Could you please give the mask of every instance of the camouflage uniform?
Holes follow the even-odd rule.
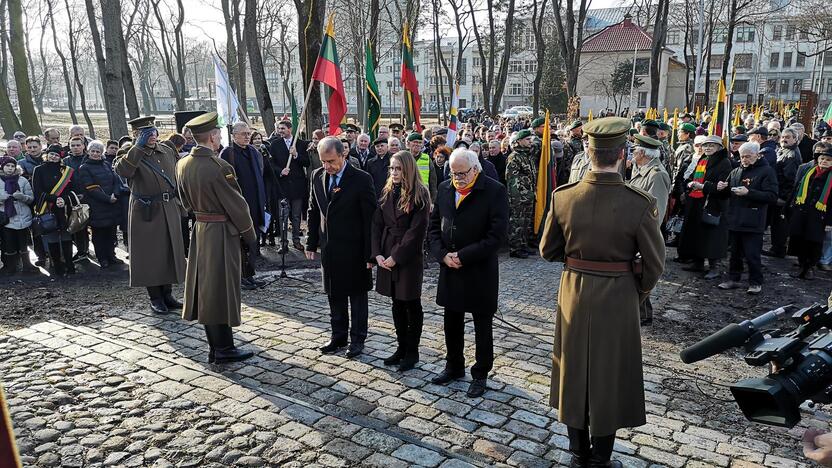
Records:
[[[693,144],[693,139],[679,142],[674,155],[674,165],[669,173],[672,181],[680,169],[682,162],[687,160],[692,157],[694,151]]]
[[[518,145],[508,157],[506,168],[506,180],[510,211],[509,228],[509,246],[511,251],[520,251],[525,249],[530,239],[530,228],[535,199],[534,170],[532,163],[531,149],[522,147]]]

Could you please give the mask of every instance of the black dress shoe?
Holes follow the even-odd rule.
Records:
[[[591,458],[586,466],[590,468],[623,468],[622,462],[617,460],[609,460],[601,462],[595,461]]]
[[[784,252],[768,249],[770,250],[763,250],[761,254],[768,257],[783,258],[786,256]]]
[[[216,364],[242,361],[253,357],[254,353],[250,351],[244,351],[234,347],[227,349],[215,349],[213,354],[214,362]],[[211,357],[209,353],[209,363]]]
[[[692,272],[702,272],[706,271],[704,267],[704,264],[700,263],[694,262],[682,268],[682,270]]]
[[[174,298],[169,292],[163,299],[164,302],[168,309],[173,310],[180,310],[183,308],[183,304],[179,301]]]
[[[431,383],[435,384],[440,385],[446,384],[452,381],[457,380],[465,376],[465,371],[463,370],[456,371],[445,368],[442,372],[431,380]]]
[[[573,454],[569,467],[572,468],[587,468],[589,461],[589,456],[584,456]]]
[[[346,358],[353,358],[358,356],[362,354],[364,349],[364,344],[351,344],[345,355]]]
[[[516,250],[510,252],[509,256],[513,258],[527,259],[530,255],[524,250]]]
[[[254,290],[258,289],[258,287],[254,282],[252,278],[242,278],[241,281],[241,289],[246,290]]]
[[[468,390],[466,394],[470,398],[474,398],[481,397],[485,392],[487,388],[487,379],[473,379],[469,386]]]
[[[169,310],[165,303],[164,299],[151,299],[151,303],[150,307],[152,312],[159,314],[168,314]]]
[[[653,319],[651,318],[645,318],[640,320],[640,325],[643,327],[651,326],[653,321]]]
[[[721,276],[719,272],[715,269],[711,269],[704,275],[704,279],[709,280],[716,279],[720,277]]]
[[[345,342],[337,342],[331,341],[326,345],[318,349],[324,354],[331,354],[335,353],[339,349],[344,347],[348,344]]]
[[[299,242],[294,242],[293,245],[294,248],[302,252],[306,251],[305,250],[304,246]]]
[[[411,355],[407,355],[402,359],[398,369],[399,372],[405,372],[414,369],[419,360],[418,354],[415,356]]]
[[[390,366],[391,365],[398,365],[404,356],[404,352],[398,348],[394,353],[383,361],[384,365]]]
[[[111,264],[109,261],[105,260],[100,260],[99,263],[100,268],[103,269],[109,269],[111,265]]]

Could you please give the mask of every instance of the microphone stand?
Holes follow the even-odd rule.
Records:
[[[279,203],[280,242],[281,266],[280,278],[287,278],[285,259],[289,249],[288,244],[289,243],[288,236],[289,206],[288,200],[286,198],[282,198]]]

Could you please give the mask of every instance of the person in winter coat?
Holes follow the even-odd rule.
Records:
[[[743,269],[743,259],[748,264],[749,274],[749,286],[747,292],[751,294],[760,294],[762,287],[763,279],[761,259],[763,236],[766,224],[768,207],[776,201],[778,192],[777,178],[773,168],[769,166],[760,153],[760,146],[756,143],[748,142],[739,147],[740,166],[731,171],[727,181],[717,182],[717,189],[723,197],[730,197],[727,212],[731,252],[729,267],[729,280],[718,285],[719,289],[735,289],[741,286],[740,280]]]
[[[22,170],[22,176],[31,181],[31,179],[34,168],[42,163],[42,145],[39,137],[35,136],[31,136],[26,139],[24,144],[25,148],[25,154],[23,159],[19,160],[18,164]]]
[[[104,144],[97,139],[88,144],[88,158],[80,167],[76,176],[85,193],[85,202],[90,206],[90,216],[89,225],[92,231],[92,241],[98,263],[102,269],[108,269],[112,265],[123,263],[115,256],[116,233],[118,227],[122,220],[122,208],[119,199],[122,195],[120,178],[113,172],[111,165],[104,159]]]
[[[794,129],[786,128],[781,132],[780,147],[777,151],[777,159],[774,167],[777,177],[779,187],[777,204],[772,207],[770,219],[771,233],[771,249],[763,252],[766,256],[785,257],[791,210],[788,206],[792,199],[795,187],[795,179],[798,169],[802,162],[797,144],[797,133]]]
[[[32,179],[32,186],[35,203],[35,214],[39,215],[50,211],[55,217],[58,228],[51,232],[44,232],[41,237],[47,244],[50,260],[52,274],[64,276],[74,274],[72,237],[67,231],[67,216],[71,201],[73,201],[71,183],[74,172],[72,168],[63,166],[60,153],[50,150],[43,163],[35,168]]]
[[[677,250],[679,257],[694,261],[683,269],[687,271],[706,272],[705,279],[716,279],[719,275],[717,264],[727,254],[728,236],[728,225],[723,215],[728,201],[716,195],[718,181],[725,181],[732,170],[727,151],[723,146],[721,138],[714,136],[707,136],[702,144],[703,154],[691,172],[685,177],[683,201],[685,208],[685,216]],[[709,271],[705,270],[704,259],[709,261]]]
[[[817,162],[815,166],[804,165],[797,175],[797,185],[792,202],[792,215],[790,221],[790,232],[789,253],[798,257],[799,269],[793,276],[809,280],[814,278],[814,268],[821,256],[823,242],[827,231],[832,231],[832,217],[828,208],[832,186],[832,144],[820,142],[815,145],[813,152]]]
[[[422,248],[426,234],[431,203],[429,193],[418,172],[413,156],[409,152],[403,151],[392,155],[390,162],[390,175],[382,191],[379,207],[374,214],[371,241],[372,255],[378,266],[376,290],[379,294],[393,298],[392,314],[398,345],[395,352],[384,360],[385,365],[399,365],[399,371],[403,372],[414,368],[419,359],[419,344],[423,322],[423,312],[421,302],[423,271],[423,261]]]
[[[775,166],[777,159],[777,142],[769,139],[771,133],[765,126],[760,126],[747,132],[747,136],[750,142],[757,143],[760,147],[760,154],[762,158],[768,162],[771,167]]]
[[[80,136],[76,135],[71,137],[68,146],[68,155],[63,159],[64,166],[72,168],[76,173],[72,181],[72,191],[83,201],[83,197],[84,189],[77,176],[77,171],[87,158],[86,149],[87,141],[83,135]],[[88,227],[84,228],[72,235],[77,251],[76,255],[73,257],[73,261],[80,261],[87,260],[89,252],[89,240]]]
[[[3,264],[2,273],[9,276],[13,275],[18,272],[18,264],[22,259],[23,273],[33,273],[39,270],[31,263],[28,252],[28,247],[31,243],[29,231],[32,220],[32,212],[30,206],[34,199],[32,189],[28,180],[21,175],[21,171],[13,157],[5,156],[0,159],[0,204],[6,223],[2,228],[2,258]]]

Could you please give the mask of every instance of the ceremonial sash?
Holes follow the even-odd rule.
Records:
[[[60,195],[66,188],[69,184],[71,178],[74,171],[71,167],[66,167],[63,171],[60,178],[55,185],[50,191],[49,195]],[[36,214],[39,215],[43,214],[46,210],[47,203],[44,201],[41,205]]]
[[[795,203],[797,205],[801,205],[805,204],[808,194],[808,188],[811,180],[817,172],[817,167],[813,167],[806,173],[800,183]],[[827,204],[832,186],[832,172],[826,171],[826,180],[822,192],[821,199],[816,202],[815,207],[818,211],[826,212],[827,208]]]

